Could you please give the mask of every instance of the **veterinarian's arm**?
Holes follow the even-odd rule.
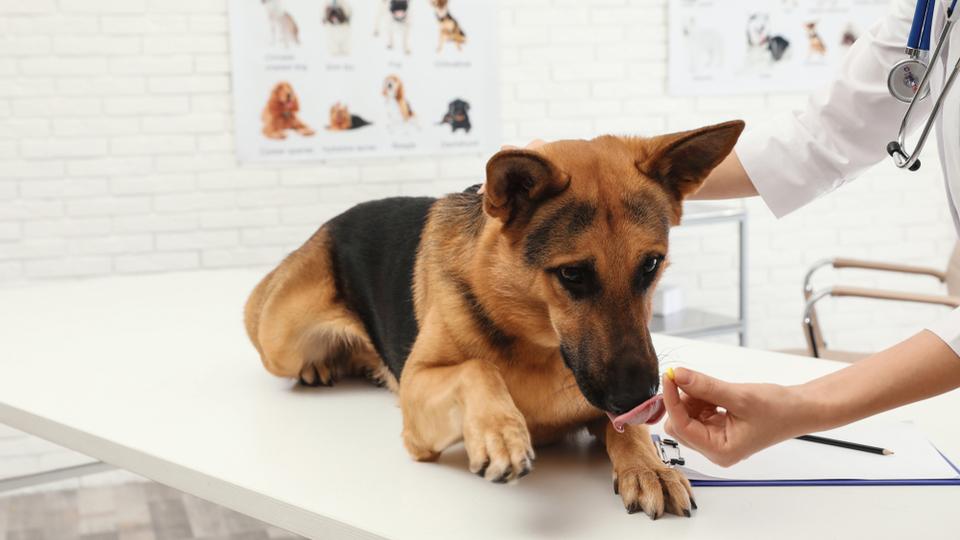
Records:
[[[875,164],[888,158],[885,149],[892,135],[896,133],[906,106],[890,95],[887,86],[888,69],[903,57],[903,45],[909,32],[916,3],[911,0],[898,0],[892,3],[885,17],[862,34],[846,53],[843,64],[837,75],[827,86],[816,92],[796,111],[756,121],[750,119],[733,156],[708,178],[695,198],[707,199],[735,197],[758,194],[777,217],[782,217],[855,178]],[[910,126],[911,132],[927,116],[932,100],[925,100]],[[803,46],[795,42],[790,45],[791,50]]]
[[[846,368],[802,385],[788,387],[768,384],[736,384],[724,382],[691,370],[676,369],[674,382],[664,377],[664,398],[669,416],[665,430],[684,444],[696,449],[713,461],[724,466],[732,465],[768,446],[798,435],[829,429],[960,387],[960,357],[946,342],[928,329],[909,339]]]
[[[735,150],[725,158],[708,176],[701,185],[698,191],[691,195],[690,199],[703,200],[710,200],[740,198],[750,197],[758,195],[757,190],[744,168]]]

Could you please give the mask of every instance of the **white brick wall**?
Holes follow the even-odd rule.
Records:
[[[323,221],[358,201],[382,196],[439,194],[480,181],[485,159],[470,157],[239,167],[234,160],[226,0],[0,0],[0,283],[9,285],[42,279],[273,264]],[[587,137],[606,132],[652,134],[738,117],[751,121],[804,104],[802,95],[683,99],[666,96],[666,0],[501,0],[503,142],[523,143],[532,138]],[[886,163],[837,194],[777,223],[758,200],[745,203],[751,212],[752,343],[763,347],[799,346],[800,281],[805,267],[821,257],[842,254],[942,265],[953,241],[933,156],[929,152],[920,174],[902,174]],[[736,260],[732,226],[676,231],[669,280],[685,285],[689,302],[732,312],[735,299]],[[847,301],[825,305],[823,315],[838,346],[874,349],[911,332],[943,310]],[[937,290],[928,280],[845,274],[858,283]]]

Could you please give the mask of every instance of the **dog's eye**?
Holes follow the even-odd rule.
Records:
[[[599,294],[601,289],[598,279],[592,264],[588,263],[583,263],[557,267],[551,270],[559,283],[575,300],[579,300]]]
[[[643,263],[642,269],[645,274],[650,274],[656,271],[662,261],[662,257],[658,255],[656,256],[650,256],[645,259]]]
[[[584,282],[585,272],[581,267],[571,266],[562,267],[556,272],[562,282],[569,284],[581,284]]]

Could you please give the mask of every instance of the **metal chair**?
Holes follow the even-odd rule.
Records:
[[[803,314],[803,330],[807,345],[807,354],[814,357],[853,362],[867,354],[847,352],[828,349],[820,328],[815,307],[820,300],[827,297],[852,297],[905,302],[942,305],[953,308],[960,307],[960,242],[955,246],[945,271],[925,267],[842,258],[827,259],[814,264],[806,274],[803,285],[803,292],[805,303]],[[946,294],[921,294],[908,292],[845,286],[833,286],[815,291],[811,284],[812,277],[820,269],[828,266],[838,269],[850,268],[928,276],[935,278],[946,285]]]

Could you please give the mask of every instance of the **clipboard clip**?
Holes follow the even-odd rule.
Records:
[[[680,452],[679,444],[674,440],[667,438],[661,438],[655,435],[653,441],[663,463],[669,466],[685,466],[685,461]]]

